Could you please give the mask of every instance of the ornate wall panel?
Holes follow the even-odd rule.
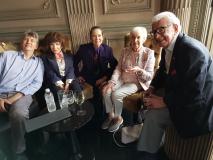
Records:
[[[150,10],[151,8],[151,0],[103,0],[104,2],[104,12],[105,14],[116,13],[129,12],[127,13],[132,12],[137,12],[137,11],[141,12],[145,10]]]
[[[200,15],[201,10],[200,12],[201,1],[199,0],[194,0],[192,3],[192,8],[191,17],[190,26],[189,35],[195,38],[198,37],[197,34],[200,33],[199,25],[199,21],[201,14]]]
[[[212,55],[213,55],[213,31],[212,27],[213,25],[213,21],[212,17],[213,17],[212,5],[213,1],[211,0],[178,0],[174,1],[166,0],[161,0],[161,11],[168,10],[172,11],[173,12],[180,18],[183,29],[183,32],[187,33],[191,36],[199,40],[205,44],[209,49]]]
[[[21,0],[16,1],[14,0],[8,0],[3,3],[1,3],[0,8],[0,41],[12,41],[16,42],[20,40],[19,38],[26,30],[30,29],[38,32],[41,38],[48,32],[51,31],[58,31],[68,35],[70,35],[67,19],[67,15],[65,3],[65,0],[35,0],[37,1]]]
[[[211,0],[194,0],[192,4],[192,11],[190,25],[189,35],[203,42],[209,49],[212,55],[213,55],[213,31],[212,27],[213,23],[212,16],[213,18],[213,13],[212,6],[211,6],[213,1]]]
[[[173,12],[180,18],[182,26],[183,32],[187,33],[191,36],[199,40],[205,44],[210,50],[212,53],[213,47],[213,30],[211,26],[213,25],[213,21],[212,17],[213,17],[212,5],[213,1],[211,0],[192,0],[194,1],[188,0],[179,0],[175,1],[165,0],[161,0],[161,11],[168,10],[172,11]]]
[[[206,44],[209,49],[212,56],[213,56],[213,27],[210,26],[213,26],[213,11],[212,9],[210,15],[212,15],[209,20],[208,31],[208,33],[206,39]],[[213,4],[213,1],[212,2]]]
[[[203,15],[202,13],[203,16],[202,21],[203,19],[202,24],[202,30],[201,34],[200,39],[204,44],[206,44],[208,35],[209,33],[210,28],[211,30],[212,23],[211,25],[211,20],[213,15],[211,6],[212,0],[206,0],[206,3],[203,4],[202,11]]]
[[[148,32],[150,29],[151,19],[154,14],[160,10],[160,1],[152,0],[36,0],[32,1],[26,0],[8,0],[0,5],[0,40],[7,40],[18,41],[21,34],[27,29],[31,29],[37,31],[42,38],[48,31],[58,31],[70,36],[71,40],[72,51],[75,53],[80,44],[88,42],[90,40],[89,35],[89,31],[92,26],[97,25],[102,26],[106,42],[113,48],[115,54],[119,54],[124,45],[124,35],[131,30],[132,27],[142,25],[148,28]]]
[[[20,0],[16,1],[12,0],[7,0],[7,3],[1,3],[0,20],[0,21],[17,20],[25,19],[42,18],[46,18],[59,17],[58,4],[57,0],[38,0],[29,2],[28,0]]]
[[[155,0],[94,0],[95,4],[95,11],[94,9],[96,24],[101,26],[103,28],[104,36],[106,40],[106,43],[110,45],[113,49],[114,53],[117,58],[120,56],[121,50],[124,46],[124,36],[133,28],[131,27],[140,26],[145,26],[148,30],[149,33],[150,29],[151,19],[155,13],[159,11],[160,7],[160,2]]]
[[[89,41],[89,31],[91,27],[95,25],[94,11],[93,0],[66,0],[67,6],[68,16],[69,24],[71,35],[72,42],[73,48],[73,52],[76,52],[80,44],[85,43]]]

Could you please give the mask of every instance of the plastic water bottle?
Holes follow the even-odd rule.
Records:
[[[49,112],[52,112],[56,110],[56,107],[53,95],[48,87],[46,90],[45,88],[45,96],[44,94],[45,97],[47,108]]]

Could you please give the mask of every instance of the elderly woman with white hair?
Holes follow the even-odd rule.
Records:
[[[151,81],[154,73],[154,66],[155,62],[154,51],[150,49],[143,46],[143,44],[147,37],[147,32],[146,28],[142,27],[134,27],[130,33],[130,46],[123,49],[117,66],[112,75],[111,80],[109,80],[107,85],[103,89],[103,94],[106,111],[108,115],[107,119],[102,123],[102,129],[108,129],[109,132],[113,132],[119,129],[120,125],[123,123],[123,119],[121,115],[123,106],[123,98],[142,89],[146,91],[149,86]]]

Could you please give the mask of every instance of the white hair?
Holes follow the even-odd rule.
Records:
[[[131,30],[130,34],[133,33],[135,33],[136,32],[141,34],[144,39],[148,38],[147,37],[147,29],[145,27],[141,27],[137,26],[139,27],[135,27]]]
[[[181,30],[181,27],[179,18],[173,13],[168,11],[164,11],[166,12],[162,12],[156,15],[152,18],[152,23],[159,21],[162,19],[167,19],[169,23],[175,24],[178,25],[178,32],[182,31]]]

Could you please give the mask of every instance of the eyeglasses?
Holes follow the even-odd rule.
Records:
[[[171,25],[172,24],[168,24],[170,25],[162,26],[156,29],[151,31],[150,34],[151,36],[155,36],[157,32],[159,34],[164,34],[166,30],[166,28],[170,27]]]

